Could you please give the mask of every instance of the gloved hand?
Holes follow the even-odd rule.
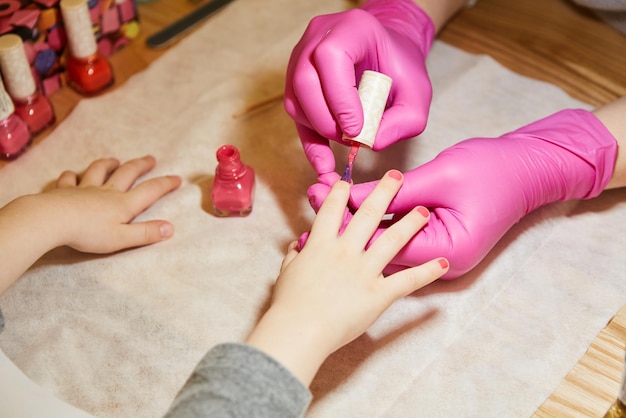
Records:
[[[617,151],[617,140],[592,113],[584,110],[565,110],[497,138],[474,138],[463,141],[445,150],[429,162],[406,173],[404,184],[389,207],[389,213],[403,213],[418,205],[427,206],[432,212],[428,225],[414,237],[392,261],[384,272],[389,273],[420,264],[435,257],[446,257],[450,263],[450,270],[443,278],[453,279],[469,271],[479,263],[510,228],[529,212],[550,202],[591,198],[600,194],[612,177]],[[371,182],[353,186],[351,192],[351,204],[358,208],[377,182]],[[317,208],[326,193],[324,185],[312,186],[311,205]],[[304,235],[299,243],[303,246]]]
[[[388,107],[384,114],[373,149],[380,150],[398,141],[419,135],[425,128],[432,95],[432,89],[425,65],[425,59],[432,45],[435,29],[431,20],[412,0],[368,0],[360,7],[345,12],[318,16],[313,19],[293,51],[287,68],[284,105],[287,112],[294,120],[307,157],[323,184],[331,185],[336,177],[330,179],[325,175],[335,170],[335,163],[328,139],[343,143],[342,134],[353,137],[359,134],[363,125],[363,113],[356,86],[364,70],[374,70],[388,75],[393,80]]]

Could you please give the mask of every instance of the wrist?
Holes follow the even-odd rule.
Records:
[[[15,221],[15,226],[22,229],[28,230],[36,247],[40,249],[41,255],[59,246],[63,245],[61,238],[63,228],[67,229],[69,225],[65,225],[57,214],[63,213],[63,209],[55,207],[53,203],[48,201],[47,196],[43,193],[39,193],[20,196],[7,205],[2,211],[6,210],[8,216]]]
[[[431,17],[422,7],[412,0],[367,0],[359,7],[378,19],[383,26],[400,34],[409,40],[417,46],[424,57],[426,57],[432,45],[436,30],[435,23]]]
[[[413,0],[431,19],[435,27],[435,32],[438,33],[454,15],[465,8],[473,6],[476,1],[469,0]]]
[[[626,187],[626,121],[623,116],[626,109],[626,96],[615,101],[595,109],[594,114],[598,119],[615,139],[617,143],[618,148],[612,176],[606,187],[608,189]]]
[[[582,109],[565,109],[513,132],[521,132],[529,138],[536,138],[551,148],[542,148],[537,157],[538,161],[544,156],[551,159],[550,164],[559,168],[558,179],[562,179],[562,190],[556,192],[550,201],[564,201],[574,199],[589,199],[597,196],[605,189],[613,174],[617,151],[617,142],[611,133],[593,113]]]
[[[54,218],[48,218],[46,207],[42,205],[40,195],[26,195],[15,199],[0,209],[0,252],[2,259],[3,273],[0,278],[0,294],[8,288],[36,261],[47,252],[56,247],[56,231],[52,230],[60,225]]]
[[[304,385],[308,387],[325,359],[335,350],[326,343],[325,332],[322,326],[299,320],[292,312],[282,312],[273,306],[264,315],[248,337],[246,343],[264,352],[279,362],[301,381]]]

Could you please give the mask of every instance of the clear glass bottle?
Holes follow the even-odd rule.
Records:
[[[604,416],[604,418],[626,418],[626,360],[623,368],[621,385],[618,397],[614,403]]]
[[[215,170],[215,176],[212,188],[212,198],[214,211],[215,215],[220,217],[239,216],[247,216],[252,211],[255,185],[255,174],[253,169],[241,161],[239,150],[234,145],[224,145],[217,150],[216,155],[218,164]]]
[[[27,125],[32,135],[36,135],[54,123],[56,119],[52,105],[47,97],[43,95],[37,87],[25,52],[22,39],[13,33],[0,36],[0,67],[7,90],[13,101],[15,108],[15,112]]]
[[[99,53],[86,0],[61,0],[60,6],[69,46],[69,52],[65,64],[65,68],[68,82],[75,90],[84,95],[92,95],[97,93],[113,84],[114,80],[113,71],[108,59]]]

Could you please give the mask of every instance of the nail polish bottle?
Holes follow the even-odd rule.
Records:
[[[14,105],[9,95],[4,88],[4,84],[0,80],[0,158],[7,159],[15,159],[31,144],[31,134],[26,124],[15,112]]]
[[[235,146],[229,145],[224,145],[217,150],[216,155],[218,163],[215,172],[215,176],[212,188],[212,198],[215,215],[220,217],[239,216],[246,216],[252,211],[255,185],[255,174],[253,169],[241,161],[239,150]]]
[[[55,123],[55,114],[51,103],[37,88],[24,48],[21,38],[14,34],[0,35],[0,68],[7,90],[13,101],[15,108],[15,112],[27,125],[32,135],[35,135]]]
[[[107,58],[99,53],[86,0],[61,0],[60,6],[68,42],[69,50],[65,65],[68,84],[83,95],[92,95],[97,93],[113,84],[114,80],[112,68]]]

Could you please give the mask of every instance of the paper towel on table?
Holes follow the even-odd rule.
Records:
[[[175,236],[166,242],[109,256],[91,256],[60,247],[45,256],[0,298],[7,325],[0,337],[0,349],[33,380],[62,399],[99,417],[157,417],[163,414],[197,362],[211,346],[221,342],[242,340],[265,308],[287,244],[309,228],[313,216],[305,191],[316,179],[303,154],[295,128],[278,99],[254,113],[244,111],[282,93],[288,56],[311,17],[349,6],[332,1],[249,0],[232,4],[124,85],[101,97],[83,100],[72,113],[46,140],[0,171],[0,205],[20,194],[40,191],[65,169],[82,170],[93,159],[112,155],[124,160],[150,153],[157,157],[158,166],[148,177],[176,172],[184,178],[184,185],[141,215],[139,219],[164,218],[175,223]],[[437,282],[393,305],[366,334],[327,359],[311,387],[315,397],[309,417],[346,417],[529,416],[548,397],[601,329],[626,301],[625,259],[626,193],[614,190],[592,201],[554,204],[534,212],[513,228],[477,268],[459,280]],[[428,128],[423,135],[379,154],[361,152],[354,171],[356,180],[373,179],[390,167],[407,170],[434,157],[441,150],[470,136],[496,136],[566,107],[590,108],[550,85],[518,76],[484,56],[473,56],[437,41],[427,62],[435,91]],[[209,200],[217,147],[228,143],[239,147],[243,160],[257,172],[256,198],[253,213],[245,218],[217,218],[212,215]]]

